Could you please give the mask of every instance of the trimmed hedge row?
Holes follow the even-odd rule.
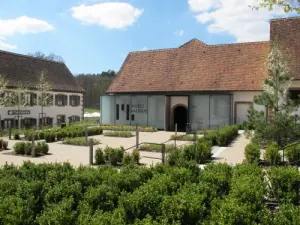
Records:
[[[32,147],[32,143],[30,142],[18,142],[14,144],[13,149],[16,154],[21,155],[30,155],[31,153]],[[44,154],[48,154],[49,150],[49,147],[47,143],[45,142],[36,142],[35,147],[35,152],[37,155]]]
[[[129,138],[134,136],[132,132],[128,131],[110,131],[108,132],[104,132],[104,136],[115,137],[120,137]]]
[[[93,145],[101,144],[99,143],[101,142],[97,140],[92,138],[88,138],[87,142],[86,143],[86,138],[84,137],[77,137],[73,138],[64,138],[63,143],[64,144],[70,145],[85,146],[89,146],[89,145],[92,140]]]
[[[136,130],[136,126],[117,125],[100,125],[101,129],[105,130],[122,131],[134,131]],[[148,127],[138,126],[138,130],[141,132],[156,132],[157,130],[156,128],[152,127]]]
[[[85,128],[81,126],[68,126],[70,127],[65,127],[61,129],[45,130],[40,131],[32,130],[28,130],[24,131],[24,133],[26,140],[31,141],[32,135],[34,135],[36,141],[37,140],[45,139],[46,142],[49,143],[62,140],[65,138],[70,138],[81,137],[85,136]],[[100,127],[88,127],[87,130],[88,136],[100,135],[104,132],[103,131]]]

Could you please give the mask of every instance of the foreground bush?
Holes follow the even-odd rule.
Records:
[[[218,146],[227,146],[235,139],[238,134],[238,126],[234,125],[235,126],[229,126],[222,128],[217,131],[216,137],[216,141]]]
[[[104,154],[101,148],[97,148],[95,152],[95,163],[96,165],[100,165],[105,164],[105,161]]]
[[[293,143],[288,146],[287,146],[285,150],[285,154],[289,162],[290,163],[298,165],[300,165],[300,144],[296,143]]]
[[[85,137],[77,137],[73,138],[64,138],[63,143],[64,144],[72,145],[83,146],[89,146],[91,142],[94,145],[100,144],[100,141],[97,140],[92,138],[88,138],[87,140],[87,142]]]
[[[265,225],[270,224],[280,225],[291,224],[299,224],[299,199],[296,198],[297,194],[299,172],[291,167],[287,168],[275,167],[266,169],[272,169],[272,174],[263,176],[266,170],[254,164],[244,164],[236,166],[232,166],[225,164],[209,164],[201,170],[190,162],[185,162],[184,167],[159,165],[149,168],[133,165],[134,164],[116,169],[109,167],[89,167],[81,166],[75,169],[69,163],[59,164],[34,164],[26,161],[22,166],[6,165],[0,168],[0,224],[18,224],[22,225],[43,224],[76,224],[80,225],[91,224],[115,225],[124,224],[154,225],[167,224],[179,225],[184,224],[192,225],[201,224],[261,224]],[[274,211],[267,211],[265,202],[272,193],[280,197],[279,209]],[[265,188],[266,184],[276,187],[275,192],[269,188]]]
[[[108,131],[110,132],[106,132],[105,131],[104,136],[115,137],[123,137],[127,138],[132,137],[134,136],[132,132],[128,131]]]
[[[274,167],[268,168],[267,173],[268,178],[270,182],[269,188],[269,192],[272,198],[280,202],[285,203],[289,203],[299,205],[300,203],[300,175],[299,170],[298,172],[296,168],[290,166],[286,167]]]
[[[266,161],[267,161],[269,165],[278,165],[280,163],[281,159],[281,157],[279,151],[279,145],[275,142],[272,143],[267,145],[264,157]]]
[[[106,163],[107,162],[114,166],[118,166],[117,165],[122,163],[123,161],[124,153],[124,149],[123,147],[117,148],[113,148],[107,147],[103,149],[99,148],[96,149],[95,158],[95,162],[97,165],[101,165]],[[134,158],[130,158],[130,159],[134,160]],[[126,160],[128,160],[127,158]]]
[[[257,144],[253,143],[248,144],[245,148],[245,151],[244,152],[245,158],[248,163],[258,163],[260,159],[260,148]]]

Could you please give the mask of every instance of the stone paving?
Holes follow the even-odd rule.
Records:
[[[36,163],[70,162],[73,166],[85,165],[89,165],[89,148],[79,146],[65,145],[58,142],[56,143],[49,143],[49,155],[41,157],[35,158],[6,154],[13,150],[3,151],[0,152],[0,166],[6,163],[11,164],[22,165],[24,161],[30,161]],[[214,147],[213,150],[214,162],[225,162],[232,164],[241,163],[244,158],[244,147],[251,141],[245,138],[244,134],[241,134],[229,147]],[[98,136],[91,137],[100,140],[101,144],[94,146],[94,150],[98,147],[103,148],[107,146],[112,147],[118,147],[122,146],[126,149],[135,146],[136,142],[136,137],[126,138],[107,137],[102,135]],[[140,132],[140,142],[162,143],[168,141],[173,132],[158,131],[153,133],[147,132]],[[140,151],[141,159],[141,163],[148,165],[153,165],[161,162],[161,153]],[[181,146],[190,143],[185,141],[177,141],[177,146]],[[10,149],[17,141],[13,140],[9,140],[9,147]],[[165,144],[174,144],[174,141],[170,141]],[[7,140],[9,139],[5,138],[3,139]],[[127,152],[130,152],[133,148]]]

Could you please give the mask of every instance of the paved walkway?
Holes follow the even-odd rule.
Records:
[[[247,139],[242,131],[239,136],[237,138],[230,146],[226,147],[222,147],[214,154],[215,160],[214,158],[214,162],[219,163],[226,163],[234,165],[240,163],[242,163],[244,159],[244,150],[246,145],[250,143],[250,139]]]

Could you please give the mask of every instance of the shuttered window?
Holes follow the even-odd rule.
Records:
[[[70,95],[69,98],[69,102],[70,100],[69,105],[74,106],[79,106],[80,104],[80,96],[74,95]]]
[[[55,95],[55,105],[60,106],[65,106],[69,103],[67,102],[68,100],[68,96],[66,95],[59,94],[61,95]]]

